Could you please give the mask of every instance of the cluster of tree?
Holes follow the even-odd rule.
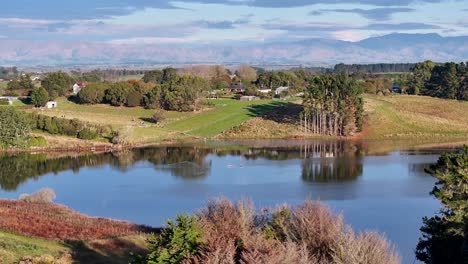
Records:
[[[401,83],[406,87],[409,94],[424,95],[449,99],[468,100],[468,66],[464,63],[457,64],[452,62],[441,64],[437,64],[430,61],[424,61],[426,62],[416,64],[411,70],[411,75],[405,76]]]
[[[142,106],[153,109],[160,109],[180,111],[191,111],[199,108],[201,99],[210,88],[209,82],[200,77],[189,75],[179,76],[173,69],[169,68],[162,71],[160,76],[157,71],[148,72],[145,79],[149,83],[132,80],[113,83],[108,83],[104,82],[91,84],[81,90],[78,94],[79,102],[85,104],[108,103],[115,106],[130,106],[128,107]]]
[[[428,172],[438,180],[431,194],[441,201],[443,206],[438,215],[430,218],[425,217],[423,220],[424,225],[421,229],[422,235],[416,249],[416,256],[419,260],[429,264],[437,264],[447,263],[460,264],[467,263],[468,257],[468,145],[461,150],[449,153],[445,153],[438,159],[437,163],[431,166]]]
[[[65,135],[89,140],[94,139],[101,135],[102,136],[106,136],[111,134],[112,132],[110,128],[101,126],[87,124],[77,119],[68,119],[55,117],[51,117],[34,113],[29,116],[31,128],[47,132],[51,134],[58,135]]]
[[[12,80],[8,82],[7,87],[6,93],[10,95],[23,94],[28,94],[28,92],[34,88],[34,85],[29,74],[25,74],[20,76],[20,78]]]
[[[91,71],[85,71],[75,70],[70,72],[71,76],[77,81],[97,82],[106,80],[107,81],[111,81],[119,79],[121,77],[132,75],[142,75],[146,73],[146,70],[134,69],[96,69]]]
[[[305,93],[303,102],[304,110],[301,115],[302,125],[304,128],[304,132],[325,135],[347,136],[362,130],[363,120],[363,108],[362,89],[355,79],[343,74],[338,75],[322,75],[313,77],[310,81]]]
[[[333,71],[336,73],[342,73],[349,74],[361,72],[362,73],[377,73],[400,72],[409,72],[410,70],[416,64],[408,63],[394,63],[386,64],[388,63],[370,64],[352,64],[350,65],[341,63],[335,65]]]
[[[18,111],[12,107],[0,107],[0,148],[19,148],[27,146],[31,131],[30,124],[28,117],[22,112]]]
[[[50,99],[54,99],[59,96],[64,96],[69,94],[71,90],[71,85],[73,84],[74,80],[67,73],[60,71],[56,72],[49,73],[42,79],[41,84],[47,91]]]
[[[390,79],[381,77],[376,77],[378,78],[365,78],[363,85],[364,91],[366,93],[373,94],[386,95],[390,93],[391,92],[391,88],[392,82]]]
[[[19,72],[17,69],[17,67],[0,67],[0,79],[8,80],[17,78],[19,74]]]

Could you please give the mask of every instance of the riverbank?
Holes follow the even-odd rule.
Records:
[[[339,139],[368,141],[391,140],[421,140],[433,142],[459,142],[468,139],[468,102],[441,99],[422,96],[395,95],[386,96],[365,95],[365,125],[362,133],[345,138],[307,134],[300,125],[299,115],[303,111],[299,101],[265,100],[249,102],[228,99],[210,100],[212,107],[203,111],[184,113],[169,111],[163,111],[164,120],[156,124],[151,122],[150,119],[155,110],[141,108],[115,107],[107,105],[81,105],[63,98],[58,99],[58,108],[40,112],[44,115],[78,119],[89,123],[110,126],[119,133],[119,138],[126,143],[118,145],[100,141],[90,141],[38,132],[34,133],[46,139],[47,146],[28,149],[6,150],[11,152],[24,151],[92,151],[99,150],[110,151],[154,145],[163,145],[202,142],[209,140],[229,141],[236,140],[271,140],[286,139],[290,140],[329,139]],[[33,110],[21,108],[29,112]]]
[[[146,240],[149,233],[158,230],[143,226],[136,225],[128,222],[102,218],[95,218],[80,214],[64,206],[52,203],[30,202],[11,200],[0,200],[0,242],[2,246],[0,250],[0,258],[6,263],[16,263],[21,260],[25,261],[32,260],[37,261],[31,263],[43,263],[39,260],[49,260],[49,262],[66,263],[128,263],[131,253],[146,253]]]

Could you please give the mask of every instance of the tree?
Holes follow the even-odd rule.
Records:
[[[427,171],[438,180],[431,194],[441,201],[443,207],[438,215],[430,218],[425,217],[423,220],[424,225],[421,229],[423,235],[417,246],[416,253],[417,258],[426,263],[436,264],[441,263],[450,263],[459,264],[466,263],[463,259],[467,259],[468,255],[462,256],[468,252],[468,145],[461,150],[442,154],[437,163],[433,165]]]
[[[55,72],[47,74],[42,81],[41,84],[48,92],[51,98],[49,99],[53,99],[57,96],[63,96],[67,94],[71,90],[71,86],[73,81],[71,77],[66,73],[61,71],[57,71],[59,72]]]
[[[126,105],[130,107],[134,107],[142,105],[141,104],[143,99],[143,95],[138,91],[136,90],[132,90],[128,95],[127,101]]]
[[[252,82],[256,80],[257,78],[257,73],[255,69],[248,65],[244,64],[243,64],[239,66],[236,72],[236,75],[240,77],[242,81]]]
[[[28,92],[35,88],[32,82],[31,78],[29,74],[22,74],[19,79],[15,80],[11,80],[7,85],[7,89],[10,93],[15,92],[19,90],[23,90]]]
[[[457,92],[459,88],[460,82],[457,69],[457,65],[454,63],[446,63],[444,64],[435,66],[432,70],[430,78],[427,82],[422,94],[437,97],[451,99],[457,99]]]
[[[424,61],[426,62],[416,64],[415,66],[411,68],[411,71],[412,75],[409,81],[409,86],[408,93],[411,94],[417,95],[424,91],[425,87],[426,87],[426,83],[431,77],[432,71],[436,64],[431,61]]]
[[[0,107],[0,146],[8,148],[13,147],[23,147],[27,146],[27,143],[31,129],[29,120],[24,113],[18,111],[12,107]]]
[[[163,75],[162,73],[162,83],[167,82],[173,81],[174,80],[178,77],[177,73],[177,69],[169,67],[166,68],[162,70]]]
[[[126,104],[127,103],[127,99],[130,92],[134,91],[134,88],[130,83],[126,82],[118,82],[111,85],[111,86],[107,91],[105,99],[115,106],[122,106]]]
[[[103,82],[101,83],[93,83],[86,86],[81,89],[77,96],[80,103],[85,104],[97,104],[102,103],[105,99],[106,94],[107,90],[111,87],[108,83]]]
[[[162,83],[163,79],[163,72],[160,70],[153,70],[145,73],[142,79],[143,81],[147,83],[151,82],[158,83]]]
[[[167,110],[184,111],[190,111],[197,110],[199,107],[198,103],[200,99],[204,92],[208,91],[210,87],[208,82],[202,78],[188,75],[184,75],[186,76],[177,77],[172,81],[164,83],[161,87],[161,97],[160,104],[163,108]]]
[[[47,90],[42,87],[38,88],[36,88],[32,90],[31,95],[31,103],[36,107],[44,107],[47,103],[49,99],[49,95],[47,91]]]

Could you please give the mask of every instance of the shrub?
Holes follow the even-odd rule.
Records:
[[[155,123],[159,123],[165,120],[165,117],[163,112],[161,111],[157,111],[152,115],[151,120]]]
[[[92,140],[98,137],[98,133],[96,131],[89,128],[85,128],[80,131],[79,131],[77,136],[79,139]]]
[[[41,88],[36,88],[31,91],[31,103],[36,107],[44,107],[47,103],[49,99],[49,94],[46,89],[45,90],[42,86]]]
[[[198,249],[202,244],[202,232],[198,224],[198,218],[194,216],[184,215],[178,215],[175,222],[169,220],[167,228],[159,235],[153,235],[149,240],[149,249],[151,252],[147,257],[147,263],[163,264],[168,263],[180,263],[185,259],[197,253]]]
[[[139,92],[135,90],[133,91],[131,91],[128,96],[126,105],[129,107],[133,107],[140,106],[142,102],[143,98],[143,95]]]
[[[41,136],[37,137],[32,137],[29,141],[29,146],[32,147],[42,147],[47,146],[47,142],[45,138]]]
[[[34,202],[47,203],[51,203],[56,198],[56,194],[55,193],[52,189],[48,188],[44,188],[35,193],[31,194],[21,194],[19,198],[19,200],[27,202]]]
[[[4,147],[25,147],[29,138],[30,130],[30,121],[24,113],[17,111],[15,108],[7,106],[9,107],[0,107],[0,145]]]
[[[106,94],[107,90],[111,87],[108,83],[92,83],[87,86],[82,88],[78,94],[78,99],[81,104],[96,104],[101,103],[104,101]]]
[[[121,106],[126,104],[127,103],[127,99],[130,93],[130,92],[134,91],[134,87],[130,83],[126,82],[118,82],[113,84],[112,84],[110,88],[107,90],[106,94],[105,99],[115,106]]]

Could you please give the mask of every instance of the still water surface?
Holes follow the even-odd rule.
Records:
[[[423,171],[446,149],[398,150],[387,152],[376,152],[362,144],[357,145],[346,142],[278,142],[266,144],[209,144],[200,146],[158,147],[140,149],[122,152],[80,155],[36,154],[0,155],[0,198],[18,198],[20,194],[34,192],[45,187],[53,188],[57,195],[56,201],[82,213],[131,221],[136,223],[159,226],[179,212],[192,212],[204,206],[209,198],[223,196],[236,200],[244,197],[251,198],[257,207],[272,206],[284,203],[298,204],[308,198],[321,200],[337,212],[343,212],[346,221],[359,230],[373,229],[385,234],[397,247],[403,257],[403,263],[414,263],[413,251],[418,241],[421,218],[435,214],[441,204],[429,194],[436,181]]]

